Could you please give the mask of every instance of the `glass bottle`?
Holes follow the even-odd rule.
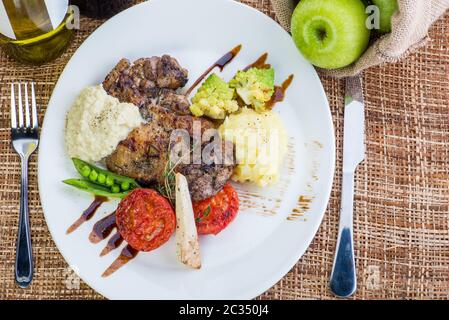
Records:
[[[70,3],[79,7],[81,14],[85,15],[92,18],[102,19],[111,17],[121,11],[129,7],[133,2],[133,0],[71,0]]]
[[[64,51],[72,37],[73,31],[68,22],[73,20],[73,14],[69,11],[68,0],[0,0],[0,44],[7,54],[18,61],[30,64],[37,65],[53,60],[60,56]]]

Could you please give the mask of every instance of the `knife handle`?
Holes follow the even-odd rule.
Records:
[[[356,274],[353,237],[353,211],[354,189],[354,172],[352,172],[343,174],[342,194],[339,229],[335,257],[330,282],[331,291],[337,296],[342,297],[350,297],[356,290],[357,283]]]

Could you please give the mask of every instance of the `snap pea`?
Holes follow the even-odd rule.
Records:
[[[62,181],[66,184],[74,187],[80,190],[90,193],[94,195],[102,196],[110,198],[117,198],[121,199],[125,197],[130,191],[120,192],[112,192],[109,188],[101,186],[88,180],[80,179],[69,179]],[[117,189],[120,191],[120,188]]]
[[[114,193],[119,193],[120,191],[120,187],[118,185],[114,185],[111,187],[111,191]]]
[[[116,174],[112,172],[105,170],[90,164],[80,159],[76,158],[72,158],[73,163],[77,171],[84,177],[88,178],[92,182],[101,186],[111,188],[116,184],[119,188],[119,193],[121,187],[125,191],[141,187],[134,179]]]

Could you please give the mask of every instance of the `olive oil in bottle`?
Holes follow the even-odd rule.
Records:
[[[74,18],[69,9],[68,0],[0,0],[0,46],[5,50],[8,55],[21,62],[38,65],[55,59],[63,53],[69,42],[72,36],[73,31],[67,22]]]

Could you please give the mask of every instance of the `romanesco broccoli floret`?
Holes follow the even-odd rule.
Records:
[[[204,82],[192,99],[192,105],[189,107],[192,114],[199,117],[204,115],[213,119],[224,119],[226,115],[237,111],[239,107],[237,102],[234,98],[234,89],[230,88],[228,84],[225,81],[215,74],[211,74]]]
[[[258,112],[264,111],[266,103],[270,100],[274,92],[274,68],[264,69],[252,68],[246,71],[239,71],[234,78],[230,81],[229,85],[231,88],[235,88],[238,95],[243,101],[246,104],[253,107]]]

